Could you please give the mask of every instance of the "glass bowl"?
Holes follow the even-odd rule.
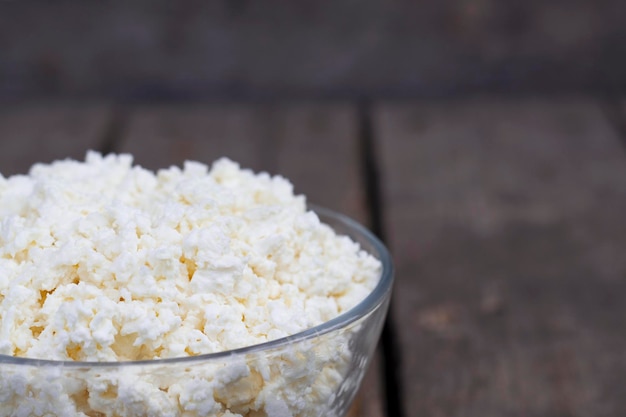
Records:
[[[311,416],[342,417],[346,415],[374,352],[388,308],[393,280],[392,262],[388,251],[376,237],[362,226],[347,217],[323,208],[312,207],[322,221],[332,227],[339,234],[348,236],[382,262],[382,276],[374,290],[355,307],[330,321],[294,335],[258,345],[224,352],[181,358],[120,362],[82,362],[41,360],[0,355],[0,417],[60,416],[121,417],[199,416],[234,417],[307,417]]]

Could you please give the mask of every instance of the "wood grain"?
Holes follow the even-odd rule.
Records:
[[[355,113],[352,107],[340,104],[319,104],[288,103],[280,105],[230,106],[175,106],[139,107],[131,113],[126,131],[118,150],[134,153],[137,162],[152,169],[181,163],[188,158],[208,163],[221,156],[228,156],[245,167],[282,175],[293,181],[296,192],[305,194],[311,202],[337,210],[362,220],[365,216],[363,193],[364,185],[361,181]],[[361,390],[368,394],[360,396],[351,413],[351,417],[382,417],[382,405],[377,367],[372,366]]]
[[[626,224],[622,219],[626,208],[626,152],[598,106],[583,100],[476,100],[448,102],[383,104],[376,112],[377,145],[381,152],[386,225],[397,268],[394,314],[401,322],[402,374],[407,408],[414,416],[617,416],[626,410],[626,388],[619,381],[626,372],[626,338],[622,337],[626,322],[626,305],[621,300],[626,290]]]
[[[108,108],[104,105],[29,104],[17,107],[7,106],[0,107],[0,172],[5,176],[16,174],[26,174],[31,165],[40,162],[47,163],[57,159],[73,158],[82,160],[87,150],[98,149],[110,115]]]

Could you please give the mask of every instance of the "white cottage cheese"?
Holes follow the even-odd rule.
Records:
[[[224,158],[210,168],[197,162],[187,162],[182,169],[174,167],[154,173],[132,165],[131,155],[102,155],[90,151],[85,162],[67,160],[33,166],[28,176],[0,177],[0,355],[72,361],[126,361],[192,356],[244,347],[291,335],[329,320],[357,304],[373,289],[380,276],[380,263],[346,237],[340,237],[306,210],[304,197],[294,195],[292,186],[285,178],[253,173]],[[144,416],[268,416],[315,415],[315,405],[329,400],[351,354],[344,339],[311,344],[310,351],[281,352],[279,362],[257,357],[217,367],[213,365],[188,369],[163,368],[163,376],[148,378],[125,370],[122,375],[100,369],[87,379],[82,371],[69,386],[67,374],[57,375],[51,370],[45,381],[6,367],[0,378],[0,416]]]

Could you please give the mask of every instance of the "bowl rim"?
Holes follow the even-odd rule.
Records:
[[[0,354],[0,364],[5,364],[44,367],[55,366],[69,368],[104,368],[165,365],[172,364],[192,364],[196,362],[211,361],[267,351],[311,339],[347,327],[358,320],[368,315],[381,306],[390,295],[393,286],[394,268],[390,253],[382,241],[363,225],[350,217],[333,210],[312,204],[307,204],[306,210],[315,212],[318,217],[330,219],[344,227],[341,231],[336,231],[339,236],[360,237],[370,244],[375,253],[368,252],[381,262],[381,277],[373,290],[360,302],[349,310],[330,320],[316,326],[288,336],[257,344],[235,349],[192,356],[124,361],[74,361],[43,359],[13,356]],[[365,251],[360,243],[360,249]]]

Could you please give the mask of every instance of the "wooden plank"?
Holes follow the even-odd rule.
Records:
[[[376,132],[380,151],[387,229],[397,266],[394,314],[401,321],[402,374],[407,408],[414,415],[439,416],[616,416],[626,411],[626,388],[619,381],[626,372],[626,338],[622,337],[626,322],[626,306],[621,299],[626,290],[626,221],[626,152],[597,105],[579,100],[548,101],[534,100],[508,101],[479,99],[425,104],[388,103],[376,109]]]
[[[72,158],[82,160],[89,149],[98,149],[107,123],[110,116],[109,111],[105,105],[51,105],[36,104],[16,107],[0,106],[0,172],[5,176],[21,173],[26,174],[31,165],[38,162],[50,162],[57,159]]]
[[[141,107],[132,113],[126,133],[119,150],[133,153],[138,163],[153,169],[174,164],[180,165],[186,158],[208,163],[221,156],[228,156],[245,167],[282,175],[293,181],[297,193],[305,193],[311,202],[337,210],[362,220],[365,214],[363,194],[364,186],[361,182],[356,127],[356,114],[352,107],[344,105],[318,105],[294,103],[275,106],[177,106]],[[373,366],[367,376],[360,399],[351,415],[355,416],[359,406],[359,417],[381,417],[382,409],[377,369]]]
[[[360,182],[359,149],[356,139],[355,113],[350,107],[342,105],[300,105],[242,107],[238,106],[156,106],[137,109],[132,116],[126,137],[120,149],[136,156],[136,162],[151,169],[161,168],[191,159],[209,163],[220,157],[226,156],[255,171],[267,171],[287,177],[295,184],[295,192],[305,194],[310,202],[343,212],[364,221],[364,207],[363,186]]]
[[[264,129],[263,110],[256,112],[252,109],[243,107],[213,107],[186,105],[174,106],[143,106],[131,112],[130,120],[119,150],[133,154],[137,163],[152,170],[175,165],[180,165],[186,160],[195,160],[208,164],[221,157],[227,157],[241,164],[256,171],[268,169],[267,165],[268,157],[265,134],[258,129]]]
[[[354,108],[346,105],[325,105],[281,106],[277,114],[283,121],[276,124],[277,131],[272,135],[276,152],[276,171],[293,181],[296,192],[306,195],[309,202],[336,210],[347,214],[361,222],[365,222],[365,202],[364,191],[365,185],[362,180],[362,170],[360,164],[360,148],[357,138],[356,112]]]

